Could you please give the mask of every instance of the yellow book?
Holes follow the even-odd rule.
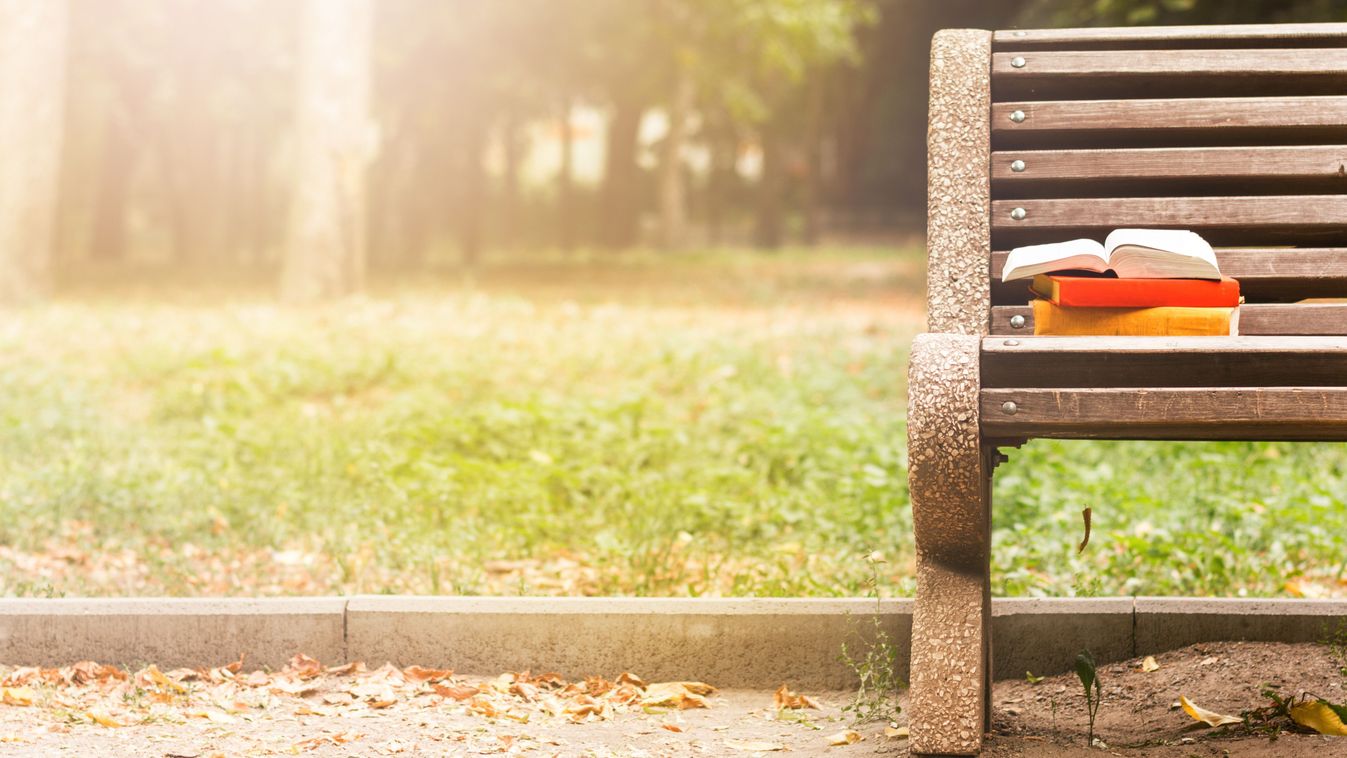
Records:
[[[1181,307],[1171,306],[1140,308],[1062,307],[1043,300],[1034,300],[1032,304],[1034,317],[1034,334],[1056,336],[1090,335],[1103,336],[1222,336],[1238,334],[1238,308],[1224,307]]]

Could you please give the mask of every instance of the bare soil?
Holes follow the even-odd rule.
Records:
[[[907,739],[885,737],[882,722],[858,727],[862,741],[832,748],[828,738],[850,727],[841,707],[849,701],[849,693],[811,693],[822,708],[788,712],[788,720],[778,720],[770,692],[728,690],[710,697],[711,708],[620,713],[610,719],[577,724],[558,718],[533,718],[527,723],[484,717],[448,703],[431,707],[402,703],[360,714],[310,715],[294,704],[265,710],[237,723],[217,723],[199,718],[109,728],[65,718],[47,709],[0,706],[0,756],[144,756],[196,758],[275,755],[346,756],[535,755],[592,756],[775,755],[908,756]],[[1031,757],[1220,758],[1236,756],[1290,758],[1347,756],[1347,738],[1284,732],[1275,738],[1239,727],[1209,728],[1198,724],[1175,705],[1180,693],[1207,709],[1234,715],[1265,704],[1259,692],[1266,684],[1278,685],[1286,695],[1306,690],[1336,702],[1347,701],[1347,683],[1327,647],[1306,644],[1220,643],[1195,646],[1156,657],[1160,669],[1143,673],[1138,659],[1101,668],[1104,696],[1096,731],[1107,747],[1085,746],[1086,719],[1079,685],[1072,674],[1050,677],[1034,685],[1022,680],[999,681],[994,689],[995,725],[983,754],[989,758]]]

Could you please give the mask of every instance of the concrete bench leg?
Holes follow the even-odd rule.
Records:
[[[914,342],[909,371],[909,478],[917,553],[918,582],[912,634],[910,709],[911,750],[918,755],[978,755],[990,717],[990,620],[989,556],[990,538],[990,450],[981,443],[978,417],[979,337],[925,333]]]

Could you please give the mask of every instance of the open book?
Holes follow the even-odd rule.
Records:
[[[1056,243],[1014,248],[1008,255],[1003,271],[1002,282],[1035,277],[1039,274],[1070,270],[1104,273],[1112,272],[1121,278],[1169,278],[1220,279],[1221,275],[1211,246],[1197,234],[1186,230],[1132,229],[1121,228],[1110,232],[1102,245],[1097,241],[1085,238]]]

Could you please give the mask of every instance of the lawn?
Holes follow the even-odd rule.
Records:
[[[0,343],[0,595],[262,595],[372,592],[639,595],[851,595],[869,592],[866,553],[882,550],[881,589],[887,596],[911,594],[913,562],[905,477],[903,406],[906,348],[922,325],[920,253],[858,250],[761,256],[741,253],[488,262],[477,271],[381,285],[370,298],[302,310],[273,306],[262,288],[81,290],[45,306],[5,314]],[[1010,595],[1151,594],[1347,595],[1347,445],[1034,442],[1015,452],[996,474],[995,591]],[[1079,556],[1080,509],[1093,507],[1094,537]]]

